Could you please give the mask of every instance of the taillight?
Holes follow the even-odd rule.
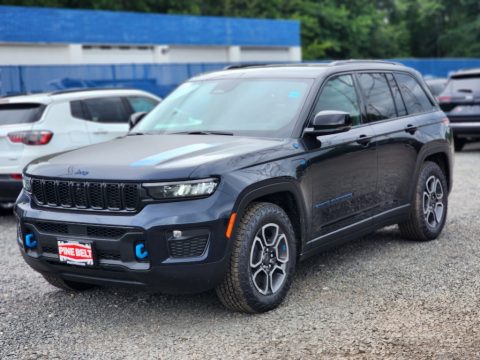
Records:
[[[53,136],[53,133],[49,131],[22,131],[18,132],[8,133],[8,137],[12,143],[22,143],[26,145],[45,145],[49,143]]]
[[[451,102],[452,98],[451,96],[439,96],[438,98],[438,102],[441,103],[446,103]]]
[[[14,180],[22,180],[22,174],[10,174],[10,177]]]

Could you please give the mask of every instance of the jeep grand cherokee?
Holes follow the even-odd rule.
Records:
[[[134,285],[170,293],[195,292],[215,289],[222,303],[232,310],[255,313],[276,308],[285,297],[292,281],[297,262],[336,244],[357,238],[387,225],[398,224],[404,238],[425,241],[437,238],[445,225],[449,192],[452,186],[452,134],[445,115],[439,108],[416,71],[394,63],[375,61],[343,61],[322,65],[285,65],[242,67],[197,76],[180,86],[132,129],[129,135],[109,142],[38,159],[24,170],[24,188],[15,209],[18,220],[18,244],[26,262],[52,284],[63,289],[84,290],[96,285]]]

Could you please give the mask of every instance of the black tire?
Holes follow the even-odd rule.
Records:
[[[455,151],[460,152],[464,147],[466,143],[466,140],[464,139],[455,137],[454,140],[454,147]]]
[[[222,283],[216,288],[216,292],[221,302],[231,310],[248,313],[260,313],[274,309],[283,301],[291,285],[296,265],[296,245],[295,234],[290,219],[281,207],[271,203],[253,203],[247,209],[238,224],[237,229],[232,237],[232,250],[229,269]],[[251,267],[254,258],[259,263],[258,267]],[[272,270],[265,264],[273,261]],[[273,245],[264,246],[270,239]],[[258,288],[266,289],[264,295]],[[254,281],[254,273],[258,275]]]
[[[65,280],[60,277],[56,275],[50,274],[42,274],[46,281],[52,285],[60,289],[68,291],[83,291],[88,290],[95,287],[95,285],[84,283],[69,281]]]
[[[435,239],[439,236],[445,224],[448,207],[448,187],[446,177],[441,168],[434,162],[427,161],[422,165],[415,189],[414,200],[413,200],[411,212],[407,221],[399,224],[399,228],[402,236],[408,239],[420,241],[427,241]],[[432,194],[428,189],[433,183],[435,182],[435,190]],[[440,191],[437,189],[441,189],[443,195],[441,199],[438,199],[438,195],[434,195]],[[441,214],[432,210],[440,208],[440,202],[442,209]]]

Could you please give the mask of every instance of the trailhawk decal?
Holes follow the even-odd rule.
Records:
[[[195,144],[185,146],[170,150],[151,156],[145,158],[130,164],[130,166],[149,166],[158,164],[179,156],[187,154],[192,152],[210,148],[216,146],[212,144],[201,143]]]

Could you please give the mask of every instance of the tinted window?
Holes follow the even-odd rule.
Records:
[[[398,116],[405,116],[407,113],[406,108],[399,89],[395,80],[392,74],[386,74],[387,79],[390,85],[390,86],[395,103],[395,104],[397,111]]]
[[[134,113],[139,112],[149,112],[159,103],[156,100],[144,97],[128,97],[127,99],[129,102],[132,108]]]
[[[395,105],[385,74],[381,73],[364,73],[358,75],[359,82],[365,97],[366,104],[367,116],[369,121],[377,121],[392,118],[397,116]]]
[[[409,114],[419,113],[433,110],[435,109],[425,92],[417,81],[411,76],[406,74],[402,74],[396,73],[395,78],[399,87]]]
[[[352,75],[343,75],[334,78],[328,81],[322,90],[320,97],[319,97],[315,106],[314,115],[321,111],[328,110],[332,110],[343,111],[349,113],[355,126],[361,123],[361,115],[357,95],[353,83]]]
[[[71,111],[73,116],[87,120],[104,123],[126,123],[128,120],[128,114],[125,105],[120,97],[107,97],[103,98],[89,99],[71,102]]]
[[[32,123],[39,120],[44,110],[45,106],[40,104],[34,104],[28,103],[20,104],[6,104],[0,105],[0,125],[21,124],[28,123]]]

